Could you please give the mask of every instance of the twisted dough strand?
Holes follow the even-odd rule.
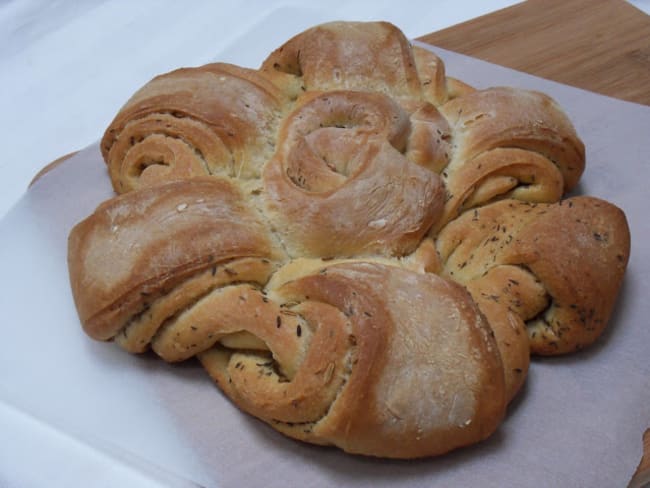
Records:
[[[274,150],[276,126],[286,103],[284,96],[274,85],[254,71],[222,63],[215,63],[196,68],[184,68],[156,77],[137,92],[125,105],[106,131],[101,144],[102,153],[107,163],[115,190],[120,193],[134,189],[186,177],[217,173],[245,179],[258,177],[260,168]]]
[[[449,163],[441,172],[447,191],[447,199],[443,215],[434,228],[435,233],[464,211],[504,198],[510,198],[539,203],[550,203],[559,201],[565,191],[573,189],[584,169],[584,147],[565,114],[549,97],[541,93],[502,87],[471,92],[446,103],[439,109],[449,123],[452,136],[451,157]]]
[[[433,275],[410,271],[389,260],[352,261],[292,260],[272,275],[274,252],[268,240],[257,236],[255,246],[230,255],[215,252],[246,212],[234,213],[239,201],[224,197],[227,181],[211,178],[187,180],[132,193],[111,200],[72,232],[71,255],[78,255],[81,248],[94,255],[106,232],[116,225],[124,228],[111,239],[111,246],[120,250],[122,259],[140,272],[126,283],[120,272],[98,274],[95,266],[75,271],[102,283],[91,284],[104,295],[102,302],[76,288],[79,309],[85,311],[87,332],[98,339],[114,339],[128,346],[150,340],[151,349],[167,361],[181,361],[196,355],[219,385],[240,407],[291,436],[311,442],[336,445],[348,451],[380,456],[413,457],[436,454],[483,439],[495,429],[505,410],[506,400],[500,355],[490,329],[466,292],[460,287]],[[166,254],[167,266],[153,265],[148,260],[160,244],[155,235],[132,246],[131,232],[144,231],[141,221],[119,219],[127,204],[136,205],[156,222],[164,219],[168,228],[186,222],[186,216],[195,211],[193,225],[202,231],[191,240],[179,239],[174,255]],[[238,216],[217,233],[210,226],[216,206],[177,210],[179,199],[187,202],[189,196],[215,199],[223,212]],[[251,230],[239,237],[243,242],[256,236]]]
[[[152,301],[166,294],[187,278],[226,262],[241,258],[254,258],[265,261],[250,273],[260,279],[268,278],[270,263],[285,260],[284,252],[275,243],[267,228],[244,203],[242,193],[227,180],[210,177],[203,177],[171,183],[121,195],[100,205],[92,216],[76,226],[69,238],[69,266],[73,294],[78,311],[87,333],[99,339],[107,339],[116,335],[136,313],[146,317],[155,312],[149,309]]]
[[[444,273],[459,282],[465,284],[488,279],[487,275],[501,265],[521,267],[530,277],[520,282],[513,275],[511,285],[528,288],[520,300],[525,307],[513,307],[506,301],[500,307],[520,313],[521,319],[526,321],[532,352],[538,354],[559,354],[580,349],[590,344],[599,337],[611,313],[617,291],[621,284],[629,253],[629,231],[625,217],[620,209],[604,201],[592,197],[580,196],[554,204],[533,204],[511,200],[506,200],[467,212],[444,228],[437,238],[437,246],[444,264]],[[501,292],[488,296],[494,302],[501,302]],[[545,291],[545,300],[540,297],[540,285]]]

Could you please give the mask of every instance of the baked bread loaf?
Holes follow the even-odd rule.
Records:
[[[428,50],[412,46],[396,27],[386,23],[335,22],[308,29],[273,52],[257,71],[220,63],[174,71],[152,79],[125,104],[105,133],[101,146],[115,192],[122,194],[102,204],[70,233],[68,262],[73,295],[84,330],[97,340],[113,340],[133,354],[151,350],[170,363],[196,357],[223,391],[236,405],[292,438],[366,455],[400,458],[433,456],[485,439],[499,426],[508,405],[525,380],[531,356],[572,353],[593,343],[605,329],[621,285],[629,254],[630,238],[624,213],[610,203],[591,197],[562,198],[576,186],[585,166],[584,146],[561,108],[545,94],[504,87],[478,90],[445,75],[443,62]]]

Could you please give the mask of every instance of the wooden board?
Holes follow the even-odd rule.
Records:
[[[530,0],[440,31],[422,36],[419,40],[454,51],[556,81],[625,100],[650,105],[650,16],[623,0]]]

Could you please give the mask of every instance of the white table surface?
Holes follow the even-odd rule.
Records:
[[[42,0],[0,0],[0,130],[3,151],[0,156],[0,220],[23,194],[32,178],[44,165],[61,156],[97,141],[119,108],[134,91],[155,75],[182,66],[194,66],[218,59],[256,68],[268,52],[293,35],[313,24],[333,20],[388,20],[399,26],[410,37],[416,37],[516,3],[508,0],[419,0],[407,3],[383,0],[353,1],[333,0],[313,2],[255,0],[246,2],[204,1],[189,2],[144,0],[133,2],[110,0],[90,0],[85,2]],[[82,441],[41,422],[0,401],[0,487],[139,486],[194,486],[189,482],[149,470],[135,459],[122,459],[109,449],[91,449]],[[637,0],[629,2],[650,14],[650,0]],[[287,7],[300,8],[301,15],[284,16]],[[283,23],[274,22],[275,29],[269,29],[268,16]]]

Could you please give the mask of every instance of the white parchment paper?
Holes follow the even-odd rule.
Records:
[[[412,487],[619,487],[627,484],[641,456],[641,435],[650,425],[650,300],[650,232],[647,189],[650,184],[650,108],[597,95],[509,70],[439,49],[434,49],[445,61],[448,73],[480,88],[503,85],[542,90],[555,98],[566,110],[587,147],[587,169],[577,192],[605,198],[625,210],[632,232],[632,253],[621,296],[607,331],[598,343],[578,355],[534,361],[526,384],[497,433],[484,443],[434,459],[400,462],[351,456],[334,449],[305,445],[286,438],[255,419],[240,412],[224,397],[196,362],[170,366],[150,355],[130,356],[115,345],[93,342],[82,333],[69,290],[66,257],[67,236],[71,227],[112,194],[98,146],[94,144],[40,179],[0,223],[0,268],[4,276],[0,306],[4,316],[0,365],[0,401],[73,436],[91,448],[110,453],[116,460],[164,474],[165,485],[239,487],[407,486]]]

